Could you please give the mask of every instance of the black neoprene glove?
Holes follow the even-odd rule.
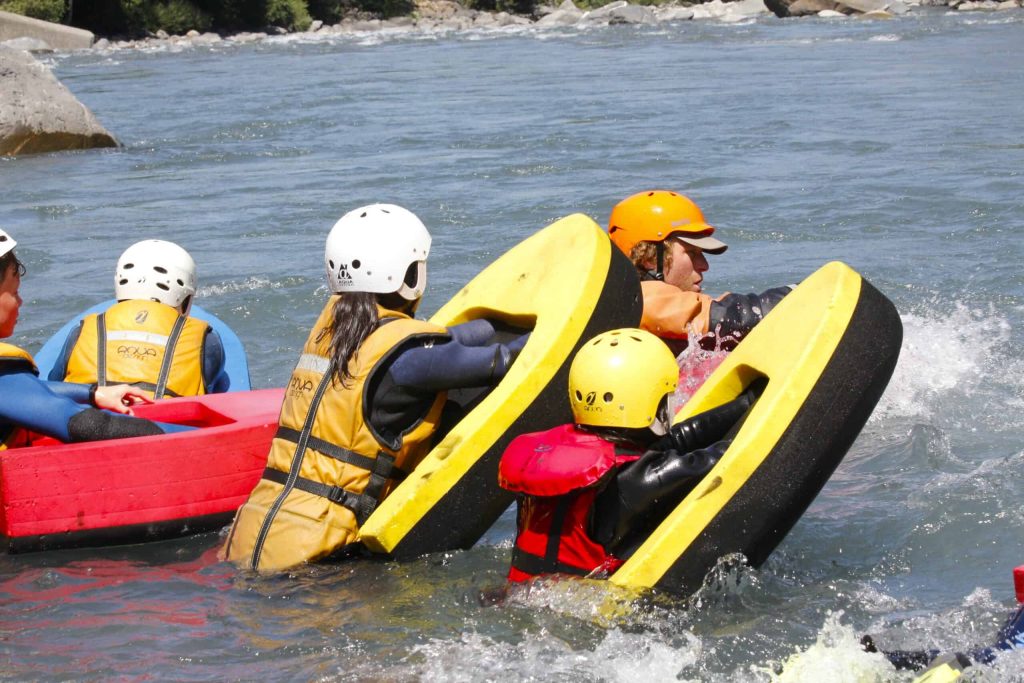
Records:
[[[719,301],[712,301],[709,320],[709,332],[719,338],[732,337],[738,339],[748,333],[794,288],[790,285],[769,289],[759,294],[728,294]]]

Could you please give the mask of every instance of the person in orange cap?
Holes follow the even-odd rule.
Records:
[[[731,349],[791,290],[792,286],[775,287],[760,294],[725,294],[714,300],[702,291],[704,273],[710,268],[705,254],[723,254],[728,246],[713,236],[715,228],[706,222],[702,211],[692,200],[673,191],[651,190],[635,194],[619,202],[610,213],[608,232],[612,242],[631,259],[641,275],[644,306],[640,327],[662,338],[677,355],[688,346],[690,333],[699,334],[701,347]]]

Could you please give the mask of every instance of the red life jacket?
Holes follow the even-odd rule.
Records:
[[[568,424],[543,432],[522,435],[513,440],[503,455],[499,465],[499,485],[519,495],[516,539],[509,576],[509,581],[522,582],[538,575],[556,572],[578,575],[609,574],[623,564],[588,535],[590,510],[608,475],[619,467],[638,458],[639,454],[619,454],[613,443]]]

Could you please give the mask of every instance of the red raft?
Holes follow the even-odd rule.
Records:
[[[281,388],[168,399],[135,408],[136,415],[158,421],[194,426],[200,429],[174,434],[65,445],[45,436],[33,440],[31,446],[0,452],[0,534],[7,552],[132,543],[169,538],[216,529],[228,523],[262,475],[284,393]]]

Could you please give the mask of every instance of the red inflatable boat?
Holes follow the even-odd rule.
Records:
[[[270,389],[168,399],[135,408],[136,415],[163,422],[192,425],[200,429],[174,434],[64,445],[45,436],[34,440],[31,446],[0,452],[0,535],[8,552],[130,543],[167,538],[215,529],[228,523],[260,478],[277,424],[284,390]]]

